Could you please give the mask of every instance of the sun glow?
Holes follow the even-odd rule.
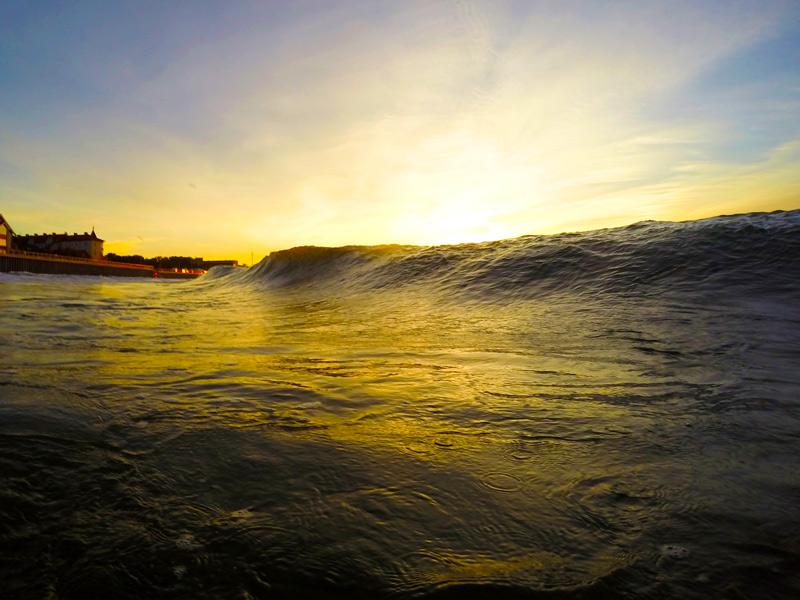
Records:
[[[171,40],[147,50],[122,43],[109,51],[98,32],[122,27],[110,16],[88,29],[78,8],[63,11],[58,21],[23,23],[38,34],[20,41],[20,73],[11,63],[0,65],[0,75],[9,92],[0,99],[0,194],[3,213],[19,231],[82,230],[94,224],[110,248],[148,255],[178,254],[241,260],[290,246],[400,243],[445,244],[621,225],[644,219],[682,220],[724,213],[797,208],[800,189],[798,71],[784,64],[799,39],[780,0],[738,4],[733,12],[722,2],[696,3],[680,0],[667,19],[658,4],[604,3],[600,6],[543,3],[412,2],[375,4],[367,13],[346,3],[288,10],[276,21],[239,3],[222,4],[206,16],[171,5],[157,9],[159,19],[134,23],[142,39]],[[51,70],[65,68],[70,88],[52,89],[26,73]],[[66,38],[67,67],[52,49],[51,38]]]

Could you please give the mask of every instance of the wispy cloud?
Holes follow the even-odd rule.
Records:
[[[47,202],[69,206],[76,220],[99,214],[106,238],[129,239],[131,218],[169,249],[141,242],[142,253],[212,253],[227,242],[265,250],[305,243],[328,244],[397,242],[446,243],[618,224],[645,218],[685,218],[735,210],[780,208],[800,186],[790,131],[780,132],[780,123],[794,122],[800,76],[787,70],[761,82],[701,86],[716,70],[736,67],[735,58],[780,35],[792,37],[792,3],[782,2],[459,2],[305,2],[288,10],[267,2],[259,9],[236,3],[221,12],[212,2],[192,12],[166,8],[137,21],[138,32],[151,36],[147,50],[134,50],[141,39],[117,43],[108,58],[89,42],[75,50],[84,62],[70,73],[86,89],[84,102],[73,90],[64,104],[47,102],[59,116],[40,128],[22,108],[1,120],[0,160],[13,175],[0,184],[9,217],[33,222]],[[756,130],[732,142],[741,115],[761,112],[773,121],[764,135]],[[33,95],[45,84],[24,80],[0,98],[0,104],[15,93]],[[693,99],[721,110],[691,110]],[[112,20],[106,27],[122,32],[122,24]],[[725,111],[732,94],[739,108]]]

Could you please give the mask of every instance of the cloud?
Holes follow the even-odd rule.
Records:
[[[57,127],[33,132],[26,123],[10,123],[0,147],[0,158],[21,171],[36,173],[35,183],[18,179],[16,189],[31,207],[57,195],[83,219],[104,207],[105,229],[124,240],[132,219],[153,238],[202,247],[235,243],[273,249],[292,245],[400,242],[439,243],[485,239],[686,214],[690,205],[724,210],[723,174],[754,191],[758,180],[784,191],[759,195],[784,198],[798,181],[763,157],[779,153],[785,138],[749,136],[734,163],[729,160],[732,123],[707,112],[688,111],[698,81],[726,59],[776,35],[792,4],[744,2],[461,2],[387,2],[299,3],[287,13],[232,9],[218,32],[201,14],[184,16],[177,42],[159,42],[140,65],[123,51],[102,68],[85,70],[87,79],[134,61],[102,102],[65,107]],[[752,111],[768,106],[773,119],[786,123],[798,96],[749,94],[740,101]],[[711,93],[703,101],[723,106],[727,98]],[[143,243],[142,252],[165,253]]]

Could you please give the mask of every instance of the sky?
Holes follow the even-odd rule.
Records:
[[[301,245],[402,244],[439,245],[619,226],[647,219],[686,220],[725,214],[800,208],[800,3],[796,0],[428,0],[254,1],[4,0],[0,5],[0,211],[18,233],[97,231],[109,253],[201,256],[208,259],[258,260],[270,251]]]

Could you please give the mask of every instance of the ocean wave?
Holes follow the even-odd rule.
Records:
[[[794,292],[800,279],[800,263],[793,258],[800,255],[800,210],[723,216],[687,222],[644,221],[624,227],[583,232],[530,236],[485,243],[426,247],[397,245],[328,247],[305,246],[274,252],[250,269],[222,272],[212,270],[201,282],[217,281],[217,285],[246,284],[275,288],[319,286],[327,292],[346,293],[417,286],[428,292],[496,298],[549,295],[554,293],[659,295],[668,292],[785,294]]]

